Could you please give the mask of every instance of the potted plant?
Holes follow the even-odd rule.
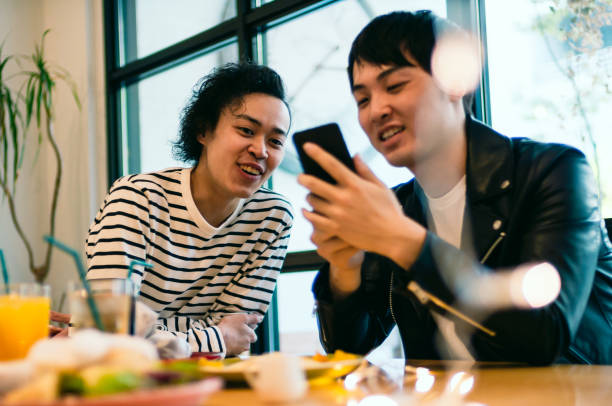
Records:
[[[44,41],[49,29],[42,34],[40,45],[35,44],[34,52],[29,56],[4,55],[3,45],[0,45],[0,189],[2,200],[6,200],[10,213],[12,222],[27,251],[29,268],[38,283],[44,281],[49,271],[52,249],[51,243],[47,245],[43,263],[36,263],[31,243],[21,226],[15,201],[19,183],[20,171],[24,163],[25,152],[30,148],[36,148],[35,161],[42,144],[46,141],[52,149],[56,164],[52,197],[49,212],[49,228],[48,235],[54,236],[59,193],[62,176],[62,157],[57,143],[53,125],[54,119],[54,94],[56,83],[60,81],[65,82],[70,88],[77,107],[80,109],[80,102],[76,90],[76,86],[65,69],[53,65],[45,59],[44,48]],[[36,141],[27,139],[28,131],[35,122],[38,137]],[[10,63],[15,63],[19,71],[15,74],[7,77],[5,72]],[[16,92],[9,85],[8,81],[19,82]]]

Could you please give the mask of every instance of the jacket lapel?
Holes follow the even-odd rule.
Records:
[[[510,198],[514,185],[514,169],[512,140],[496,132],[490,128],[468,116],[466,120],[467,147],[466,180],[467,184],[466,209],[466,221],[471,225],[472,239],[476,256],[481,260],[488,254],[506,229],[506,224],[510,214]]]

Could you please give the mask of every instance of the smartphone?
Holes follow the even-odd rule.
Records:
[[[313,175],[329,183],[333,184],[337,183],[333,177],[325,171],[322,167],[306,154],[303,148],[304,143],[309,142],[317,144],[335,157],[355,173],[355,167],[339,127],[336,123],[330,123],[321,126],[297,132],[293,135],[293,140],[305,174],[306,173]]]

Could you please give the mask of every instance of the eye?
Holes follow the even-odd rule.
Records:
[[[387,91],[391,93],[397,92],[401,90],[407,82],[408,81],[402,81],[404,82],[400,82],[392,84],[388,86],[387,87]]]
[[[269,142],[275,147],[278,148],[282,148],[284,145],[284,141],[280,139],[276,138],[271,138]]]
[[[369,98],[365,97],[360,98],[356,99],[357,105],[359,108],[363,107],[369,102]]]
[[[254,135],[254,131],[247,127],[237,127],[238,130],[245,135],[250,136]]]

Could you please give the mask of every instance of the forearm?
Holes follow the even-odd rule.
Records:
[[[185,340],[191,348],[192,352],[211,352],[220,353],[224,356],[226,352],[226,346],[220,330],[216,325],[209,324],[204,320],[194,319],[184,316],[174,316],[167,318],[159,318],[156,323],[156,330],[165,331],[170,332],[176,336]]]
[[[316,312],[321,341],[326,351],[331,352],[337,349],[341,349],[345,351],[365,354],[384,340],[392,326],[392,322],[381,306],[376,306],[381,300],[380,296],[385,294],[382,290],[372,291],[369,295],[365,293],[364,288],[360,288],[348,295],[341,298],[334,297],[329,282],[329,269],[326,265],[319,273],[313,285],[313,291],[316,301]]]

